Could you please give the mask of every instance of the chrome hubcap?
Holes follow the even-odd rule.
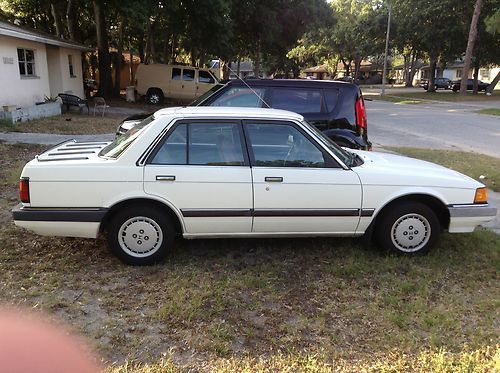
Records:
[[[159,103],[160,99],[159,95],[157,94],[152,94],[150,97],[150,102],[154,104],[155,104]]]
[[[129,255],[136,257],[145,257],[154,254],[160,247],[163,241],[163,236],[161,228],[154,220],[147,217],[133,217],[122,224],[118,233],[118,238],[121,248]]]
[[[391,239],[396,248],[404,252],[414,252],[420,250],[426,245],[430,238],[431,231],[430,224],[426,218],[421,215],[414,213],[401,216],[393,225],[391,229]]]

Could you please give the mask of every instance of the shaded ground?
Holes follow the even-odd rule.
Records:
[[[208,370],[214,367],[227,371],[274,366],[278,371],[293,366],[328,371],[332,360],[339,359],[353,372],[357,366],[387,362],[391,368],[398,360],[391,354],[396,350],[411,360],[429,349],[444,348],[454,356],[467,346],[472,350],[497,351],[500,289],[498,278],[499,269],[500,237],[485,230],[465,235],[444,235],[438,246],[428,256],[411,259],[389,256],[358,240],[344,239],[277,239],[181,241],[165,263],[153,267],[136,268],[124,266],[109,253],[103,240],[65,239],[36,236],[14,227],[8,218],[7,208],[15,203],[16,185],[21,164],[39,151],[39,147],[0,144],[2,192],[1,196],[0,259],[0,302],[31,308],[63,320],[84,336],[108,364],[129,361],[156,363],[164,356],[169,357],[165,367],[190,367],[196,370]],[[289,356],[283,363],[279,356]],[[492,362],[494,353],[486,359]]]

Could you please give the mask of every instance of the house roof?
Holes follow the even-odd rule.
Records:
[[[91,49],[85,46],[75,42],[59,38],[55,36],[42,32],[25,27],[21,27],[4,21],[0,21],[0,35],[3,35],[26,40],[38,42],[42,43],[66,48],[82,50],[83,51],[87,51]]]
[[[360,72],[377,71],[382,71],[382,66],[376,63],[367,60],[363,60],[360,64]],[[303,72],[308,73],[327,73],[329,72],[327,64],[311,67],[303,70]],[[337,66],[337,70],[340,71],[344,70],[343,62],[339,61]],[[355,62],[351,62],[351,70],[354,70],[355,66]]]

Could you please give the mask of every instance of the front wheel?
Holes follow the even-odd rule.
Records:
[[[417,202],[405,202],[395,206],[381,216],[376,226],[376,237],[379,243],[385,248],[398,254],[409,255],[426,254],[438,239],[441,229],[439,221],[434,211],[424,204]]]
[[[174,230],[169,218],[162,213],[146,207],[135,207],[118,212],[113,218],[108,227],[108,232],[107,239],[112,252],[122,261],[127,264],[136,265],[148,265],[156,263],[162,260],[166,255],[173,244],[174,240]]]

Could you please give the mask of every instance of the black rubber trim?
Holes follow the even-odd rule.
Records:
[[[207,209],[181,209],[182,215],[185,217],[248,217],[252,216],[252,209],[230,209],[226,210],[218,209],[211,210]]]
[[[37,208],[23,207],[21,203],[12,209],[13,219],[19,221],[47,221],[70,222],[101,222],[108,209],[105,208],[73,209]]]
[[[373,215],[375,211],[375,209],[362,209],[361,212],[361,216],[364,217],[369,217],[373,216]]]

